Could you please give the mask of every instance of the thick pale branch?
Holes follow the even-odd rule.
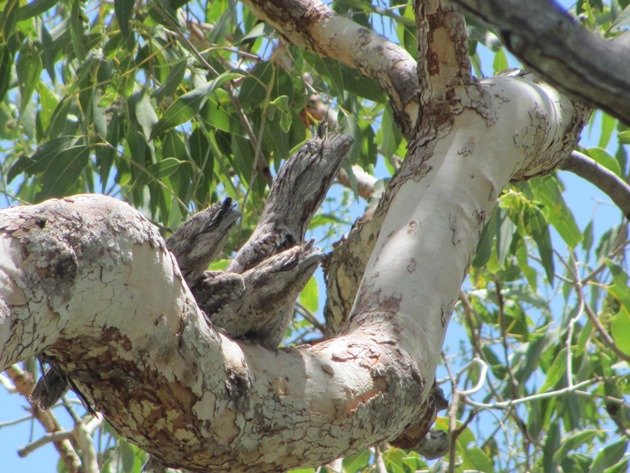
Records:
[[[229,281],[221,280],[222,284],[213,284],[208,287],[203,287],[209,278],[201,278],[202,273],[222,249],[229,235],[229,230],[234,226],[240,215],[228,197],[223,203],[217,203],[187,218],[166,242],[167,247],[175,257],[186,282],[191,289],[198,303],[207,316],[211,312],[207,310],[223,305],[237,297],[242,296],[244,291],[235,294],[233,277]],[[42,409],[47,409],[53,406],[69,388],[72,381],[54,361],[43,356],[39,358],[48,362],[49,366],[38,381],[30,396],[32,402]],[[73,385],[75,392],[86,404],[88,409],[92,409],[80,391]]]
[[[386,211],[386,205],[378,205],[380,209],[361,218],[355,223],[346,237],[335,244],[332,252],[328,254],[324,262],[327,300],[324,309],[324,315],[328,332],[333,335],[338,333],[347,320],[351,309],[368,260],[378,236]],[[381,204],[385,203],[385,200],[381,200]]]
[[[422,121],[435,129],[421,131],[418,142],[410,144],[409,155],[392,181],[385,196],[391,202],[374,249],[368,262],[350,318],[350,329],[379,313],[384,317],[395,310],[397,321],[406,327],[401,333],[401,343],[415,346],[414,358],[435,367],[439,360],[443,336],[480,232],[495,205],[502,188],[513,178],[523,179],[554,170],[574,147],[585,119],[583,110],[545,84],[539,84],[527,78],[497,77],[480,82],[480,87],[495,98],[490,108],[485,100],[465,102],[465,97],[474,97],[467,88],[457,94],[464,105],[461,113],[453,116],[451,128],[444,132],[439,121]],[[422,185],[424,181],[441,185]]]
[[[318,0],[272,0],[244,0],[252,12],[278,30],[289,42],[327,57],[336,59],[377,81],[390,98],[392,106],[405,135],[410,137],[418,115],[418,102],[419,86],[416,69],[416,63],[406,50],[383,37],[343,16],[335,14],[331,9]]]
[[[522,61],[560,90],[604,110],[630,125],[630,100],[619,100],[626,97],[630,88],[630,63],[627,59],[630,53],[628,47],[613,41],[608,41],[586,30],[551,0],[532,0],[525,2],[518,0],[453,0],[468,11],[496,28],[508,49]]]
[[[626,218],[630,219],[630,186],[615,174],[609,170],[600,165],[591,158],[577,151],[573,151],[569,157],[562,163],[561,168],[574,173],[595,185],[609,196],[613,201],[622,211]]]
[[[77,196],[63,200],[5,210],[0,213],[1,304],[0,310],[0,368],[42,351],[54,359],[121,434],[166,463],[196,471],[275,471],[301,465],[320,464],[399,433],[416,418],[424,418],[428,405],[423,402],[429,391],[420,368],[387,333],[358,333],[300,350],[269,350],[247,343],[236,343],[216,333],[205,321],[182,280],[174,260],[156,231],[141,215],[124,204],[104,196]]]

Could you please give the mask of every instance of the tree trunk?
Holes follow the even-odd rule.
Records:
[[[304,212],[295,217],[295,202],[279,188],[290,182],[289,173],[280,178],[266,208],[292,207],[293,211],[272,224],[266,219],[232,264],[231,274],[242,276],[245,292],[217,324],[207,322],[158,231],[138,212],[113,198],[82,195],[1,211],[2,299],[0,313],[1,367],[43,352],[56,362],[117,431],[167,464],[195,471],[278,471],[302,465],[321,464],[385,439],[401,439],[408,447],[421,442],[434,418],[433,377],[450,314],[479,235],[503,187],[513,178],[521,179],[551,171],[572,151],[584,117],[581,110],[546,86],[522,77],[498,77],[457,90],[459,112],[444,114],[444,120],[421,123],[400,172],[393,179],[381,206],[384,220],[351,313],[341,335],[313,346],[273,349],[247,340],[264,319],[267,325],[286,311],[286,300],[264,311],[265,300],[275,301],[286,285],[267,291],[272,282],[246,276],[248,269],[279,262],[267,277],[281,279],[284,272],[303,266],[308,275],[320,257],[301,242],[305,222],[323,197],[302,197]],[[344,138],[317,140],[303,155],[317,154],[333,176],[350,141]],[[300,170],[300,183],[319,178],[312,164]],[[226,331],[244,339],[231,339],[218,326],[231,327]],[[260,314],[250,322],[250,311]]]

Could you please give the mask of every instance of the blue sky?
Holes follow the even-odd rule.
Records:
[[[31,441],[40,437],[44,432],[37,422],[27,421],[8,427],[2,427],[2,423],[23,417],[27,414],[25,410],[26,402],[18,395],[9,395],[5,389],[0,388],[0,458],[4,459],[0,470],[7,473],[20,472],[55,472],[58,456],[51,443],[36,450],[25,458],[18,458],[16,451]],[[620,223],[620,212],[606,195],[589,183],[567,172],[560,172],[559,176],[566,186],[565,199],[573,211],[581,230],[593,218],[596,237],[609,228]],[[462,335],[461,327],[451,323],[444,348],[448,352],[451,346],[455,352]],[[597,131],[599,127],[595,125],[591,134],[585,131],[583,134],[581,144],[586,147],[596,146],[598,138]],[[69,426],[71,422],[63,408],[55,408],[64,425]],[[492,56],[487,52],[482,54],[486,72],[491,70]],[[357,215],[362,207],[362,203],[358,202],[354,207]],[[611,153],[615,151],[613,144],[617,143],[614,137],[610,146]],[[563,6],[569,5],[573,2],[562,1]]]

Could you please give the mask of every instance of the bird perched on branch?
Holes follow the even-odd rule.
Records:
[[[335,129],[337,124],[337,113],[323,99],[319,94],[311,94],[309,97],[304,108],[299,115],[302,122],[306,127],[312,126],[325,119],[330,128]]]

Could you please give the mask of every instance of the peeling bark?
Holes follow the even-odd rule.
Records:
[[[483,223],[494,206],[500,189],[514,175],[526,176],[554,166],[572,145],[567,137],[578,130],[571,102],[538,84],[519,78],[504,77],[486,81],[487,92],[500,99],[493,103],[493,120],[488,120],[485,101],[479,114],[471,101],[453,120],[450,131],[433,133],[433,141],[424,147],[414,146],[386,196],[387,214],[363,278],[363,283],[343,335],[311,347],[270,350],[247,341],[232,341],[206,322],[163,239],[145,218],[123,203],[101,196],[77,196],[33,206],[8,209],[0,213],[2,275],[0,315],[1,366],[44,352],[56,361],[115,429],[166,464],[198,471],[269,471],[323,463],[385,439],[424,437],[437,408],[433,396],[433,375],[451,309]]]
[[[314,346],[274,349],[298,292],[322,256],[303,238],[308,221],[318,207],[350,143],[348,138],[315,139],[279,173],[257,229],[224,272],[206,272],[202,263],[216,253],[235,217],[228,203],[180,230],[185,249],[167,244],[146,218],[125,204],[103,196],[78,196],[0,211],[0,368],[42,352],[52,359],[119,433],[166,464],[194,471],[279,471],[294,467],[323,464],[386,439],[401,445],[419,449],[442,401],[433,379],[448,321],[480,233],[503,187],[512,179],[524,179],[555,170],[574,148],[586,111],[530,76],[498,77],[475,83],[463,79],[461,62],[454,69],[452,86],[432,95],[417,125],[410,110],[417,110],[416,62],[399,54],[399,66],[380,76],[391,56],[371,69],[359,61],[365,50],[345,58],[363,72],[379,77],[401,113],[408,114],[401,122],[411,139],[407,157],[371,219],[364,220],[328,261],[328,279],[333,281],[327,319],[342,329],[337,336]],[[285,2],[249,2],[278,24],[288,38],[317,51],[323,38],[338,46],[331,54],[343,59],[349,38],[337,35],[340,24],[357,33],[354,26],[307,1]],[[169,246],[183,263],[192,254],[182,273]],[[412,70],[414,79],[399,87]]]
[[[618,99],[627,96],[630,85],[630,62],[619,58],[627,58],[630,50],[626,43],[606,40],[588,31],[551,0],[532,0],[525,3],[515,0],[453,0],[469,12],[497,29],[506,47],[523,62],[560,90],[604,110],[630,125],[630,101]]]
[[[366,76],[376,80],[389,97],[395,114],[404,134],[408,138],[412,136],[415,123],[419,114],[418,103],[419,86],[416,69],[416,63],[405,49],[370,30],[357,24],[348,18],[334,13],[331,9],[318,0],[301,0],[297,1],[277,0],[270,1],[246,0],[245,2],[254,14],[277,29],[282,36],[295,45],[338,60],[358,70]]]

